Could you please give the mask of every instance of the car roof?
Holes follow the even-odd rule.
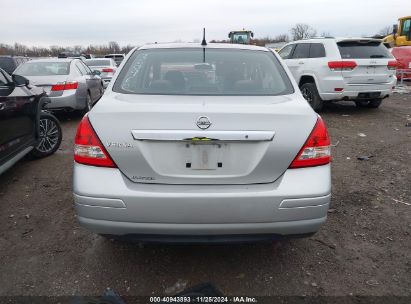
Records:
[[[161,49],[180,48],[178,49],[185,48],[196,48],[217,49],[237,49],[248,50],[271,51],[267,49],[268,48],[253,45],[239,44],[217,43],[209,43],[205,46],[203,46],[199,43],[156,43],[154,44],[148,44],[140,47],[134,48],[139,50],[148,49]]]

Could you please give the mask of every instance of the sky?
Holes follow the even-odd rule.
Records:
[[[31,46],[46,46],[56,45],[65,46],[99,44],[105,44],[109,41],[116,41],[121,45],[141,45],[145,43],[201,40],[203,26],[207,32],[207,40],[217,40],[226,39],[229,31],[243,28],[253,30],[256,38],[271,37],[285,33],[290,34],[290,28],[297,23],[307,23],[317,30],[318,35],[325,32],[338,37],[350,37],[376,34],[384,27],[397,23],[397,18],[409,14],[410,5],[409,0],[299,0],[285,1],[263,0],[113,0],[72,0],[68,1],[56,0],[0,0],[0,43],[14,44],[16,42]]]

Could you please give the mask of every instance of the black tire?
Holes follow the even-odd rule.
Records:
[[[357,107],[364,108],[364,107],[369,108],[377,108],[381,105],[382,101],[382,99],[372,99],[374,100],[364,101],[356,101],[355,103]]]
[[[39,141],[37,145],[30,153],[33,158],[41,158],[46,157],[56,152],[60,146],[62,139],[62,131],[59,120],[53,115],[49,113],[43,112],[40,116],[39,129],[40,127]]]
[[[324,103],[320,96],[316,87],[315,83],[304,83],[300,88],[302,94],[307,101],[314,110],[315,111],[321,111],[323,107]]]
[[[90,93],[88,93],[86,99],[86,103],[84,109],[82,110],[82,114],[85,114],[89,112],[92,108],[93,104],[92,99]]]

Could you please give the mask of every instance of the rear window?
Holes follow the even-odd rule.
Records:
[[[289,94],[294,92],[291,82],[277,59],[271,52],[245,50],[193,48],[189,49],[153,49],[136,51],[129,59],[119,75],[113,89],[114,91],[129,94],[191,95],[276,95]]]
[[[86,60],[85,63],[89,66],[109,66],[111,65],[111,61],[109,60],[99,59],[95,59],[97,60]]]
[[[375,41],[345,41],[337,43],[342,59],[349,59],[353,58],[355,59],[378,58],[390,58],[392,57],[388,50],[382,43]]]
[[[0,57],[0,68],[1,68],[10,74],[15,70],[16,66],[16,65],[11,57]]]
[[[39,76],[60,75],[68,75],[70,71],[70,63],[66,62],[26,62],[18,67],[14,73],[19,75],[26,76]]]

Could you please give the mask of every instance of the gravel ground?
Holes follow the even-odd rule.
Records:
[[[80,117],[73,115],[60,115],[64,132],[61,149],[51,157],[37,161],[23,160],[0,177],[0,287],[0,295],[101,295],[108,286],[123,295],[159,295],[170,294],[203,282],[211,282],[226,295],[320,295],[335,296],[358,295],[411,295],[411,181],[410,177],[411,151],[411,127],[405,126],[411,117],[411,96],[407,94],[396,94],[384,102],[380,109],[359,109],[348,103],[330,105],[322,114],[329,127],[333,144],[333,195],[328,221],[317,234],[309,238],[249,245],[177,246],[156,245],[146,246],[110,241],[90,233],[79,226],[74,215],[72,196],[72,142]],[[362,156],[368,156],[370,160],[357,160]]]

